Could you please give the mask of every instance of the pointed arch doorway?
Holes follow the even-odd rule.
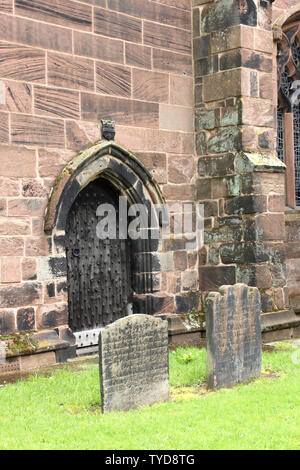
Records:
[[[160,190],[149,172],[135,156],[113,142],[100,142],[78,155],[65,167],[54,183],[45,216],[45,232],[51,235],[54,257],[48,260],[49,270],[53,264],[62,265],[66,260],[69,315],[68,324],[75,336],[78,348],[98,344],[99,330],[107,324],[131,313],[155,314],[156,305],[153,301],[153,294],[158,291],[155,285],[155,272],[158,268],[152,264],[153,256],[159,246],[158,239],[137,240],[133,241],[128,236],[126,240],[98,240],[96,228],[99,218],[96,213],[100,203],[113,204],[118,215],[118,202],[120,194],[126,200],[127,208],[134,204],[142,204],[148,208],[148,212],[156,216],[147,223],[149,232],[160,232],[160,221],[156,211],[156,206],[162,206],[163,200]],[[55,279],[56,273],[53,269],[51,274]]]

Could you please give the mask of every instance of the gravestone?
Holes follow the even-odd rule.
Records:
[[[242,284],[237,284],[233,286],[222,286],[219,291],[210,293],[207,299],[206,330],[207,342],[207,371],[208,387],[214,389],[233,385],[240,382],[246,382],[260,375],[261,369],[261,354],[262,348],[260,315],[261,311],[260,295],[258,289]]]
[[[133,409],[139,406],[150,405],[155,402],[169,400],[169,371],[168,348],[168,322],[148,315],[136,314],[118,320],[100,331],[99,340],[100,381],[102,404],[102,412],[116,411]]]

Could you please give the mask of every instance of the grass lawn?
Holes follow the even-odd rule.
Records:
[[[57,371],[50,377],[38,376],[13,384],[9,384],[0,388],[0,449],[144,449],[148,450],[171,449],[187,450],[206,449],[300,449],[300,409],[299,404],[300,382],[300,365],[292,362],[293,350],[284,348],[263,354],[263,373],[261,378],[249,384],[207,393],[205,389],[205,349],[180,349],[170,353],[170,378],[172,401],[142,408],[126,413],[101,414],[98,369],[97,365],[89,365],[80,373],[65,369]]]

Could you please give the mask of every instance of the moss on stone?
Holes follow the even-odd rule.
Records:
[[[30,333],[31,332],[22,332],[13,335],[1,336],[0,341],[4,342],[6,346],[6,353],[7,357],[11,357],[19,355],[28,354],[33,353],[39,346],[38,342],[33,339],[34,332]]]

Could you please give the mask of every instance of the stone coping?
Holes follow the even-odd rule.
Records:
[[[282,311],[268,313],[265,313],[261,315],[262,332],[272,331],[294,327],[300,326],[300,315],[295,314],[293,311],[287,310]]]
[[[5,342],[6,346],[6,357],[10,358],[46,352],[68,348],[71,345],[67,341],[60,339],[55,330],[44,330],[39,332],[29,332],[0,337],[1,341]]]
[[[239,173],[249,173],[261,171],[262,172],[266,171],[277,172],[284,172],[287,166],[278,158],[276,154],[269,151],[268,152],[260,151],[241,151],[236,156],[236,168]]]

